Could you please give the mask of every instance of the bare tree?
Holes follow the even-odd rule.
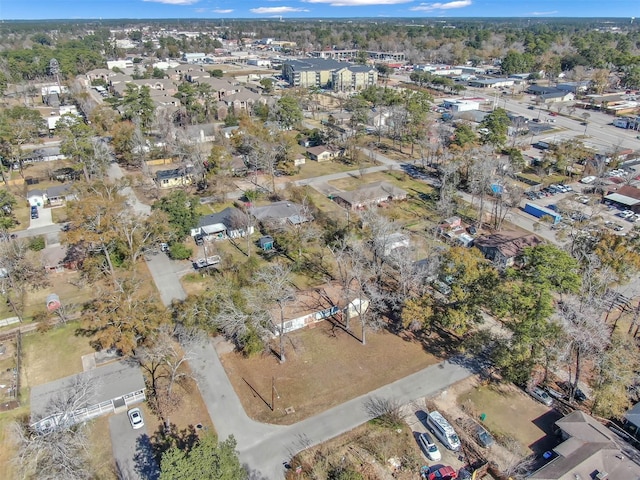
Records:
[[[15,240],[13,241],[0,243],[0,292],[4,297],[17,317],[22,323],[25,304],[25,298],[29,290],[37,290],[48,285],[48,279],[44,273],[43,267],[36,256],[36,252],[29,251],[26,240]]]
[[[136,350],[136,359],[149,375],[151,384],[150,395],[159,414],[163,419],[166,428],[170,427],[170,415],[179,405],[181,397],[174,392],[174,387],[177,382],[192,377],[190,371],[184,367],[186,363],[192,359],[195,349],[203,343],[205,337],[202,331],[196,328],[187,328],[179,325],[173,330],[167,325],[162,325],[158,334],[152,346]]]
[[[563,299],[558,311],[562,326],[566,334],[567,339],[565,357],[568,361],[573,363],[573,377],[570,381],[571,387],[570,398],[572,399],[581,379],[582,367],[585,360],[596,357],[605,351],[610,342],[610,329],[604,325],[601,317],[604,311],[604,306],[600,301],[573,295]]]
[[[271,322],[277,333],[279,338],[279,359],[282,364],[286,361],[284,344],[286,335],[285,322],[285,309],[295,301],[295,288],[291,282],[291,268],[280,264],[272,264],[258,271],[254,277],[254,282],[257,288],[253,292],[253,301],[255,305],[267,311],[276,304],[278,308],[278,316],[270,313]]]
[[[25,478],[36,478],[45,480],[70,479],[84,480],[91,477],[91,472],[87,448],[89,442],[85,426],[77,417],[77,412],[86,406],[95,393],[98,384],[91,375],[81,375],[75,377],[51,400],[40,417],[33,419],[35,427],[23,424],[15,423],[12,428],[18,448],[16,463]]]

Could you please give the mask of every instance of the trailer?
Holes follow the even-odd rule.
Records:
[[[537,218],[541,218],[547,216],[551,218],[553,225],[557,224],[562,221],[562,216],[553,210],[542,206],[527,202],[525,205],[524,210],[527,213]]]

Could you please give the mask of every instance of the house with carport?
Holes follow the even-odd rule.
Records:
[[[34,430],[44,433],[53,431],[59,428],[67,428],[103,415],[125,411],[132,406],[146,399],[144,378],[138,364],[130,361],[117,361],[48,383],[34,386],[31,390],[30,398],[31,414],[31,426]],[[64,408],[67,404],[72,407]]]

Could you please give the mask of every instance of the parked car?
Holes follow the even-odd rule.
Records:
[[[490,433],[486,429],[480,425],[477,425],[475,432],[476,441],[477,439],[479,445],[486,448],[494,444],[494,439]]]
[[[129,420],[133,429],[139,429],[144,427],[144,421],[141,412],[139,408],[133,408],[128,411]]]
[[[527,391],[529,395],[540,402],[547,406],[551,406],[553,401],[550,395],[546,391],[539,387],[535,387]]]
[[[31,206],[31,219],[35,219],[39,218],[39,215],[37,206]]]
[[[418,437],[418,442],[426,456],[432,461],[438,461],[442,459],[441,454],[437,446],[433,441],[430,436],[426,433],[421,433]]]
[[[526,107],[530,110],[535,110],[535,106],[531,106],[533,105]]]
[[[449,466],[443,466],[432,471],[430,470],[426,478],[429,480],[456,480],[458,476],[456,470]]]

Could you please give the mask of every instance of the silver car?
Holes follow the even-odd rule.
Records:
[[[552,406],[553,401],[550,395],[546,391],[539,387],[535,387],[528,391],[529,395],[547,406]]]
[[[437,461],[441,460],[441,454],[438,448],[433,441],[430,436],[426,433],[421,433],[418,437],[418,441],[422,449],[430,461]]]

